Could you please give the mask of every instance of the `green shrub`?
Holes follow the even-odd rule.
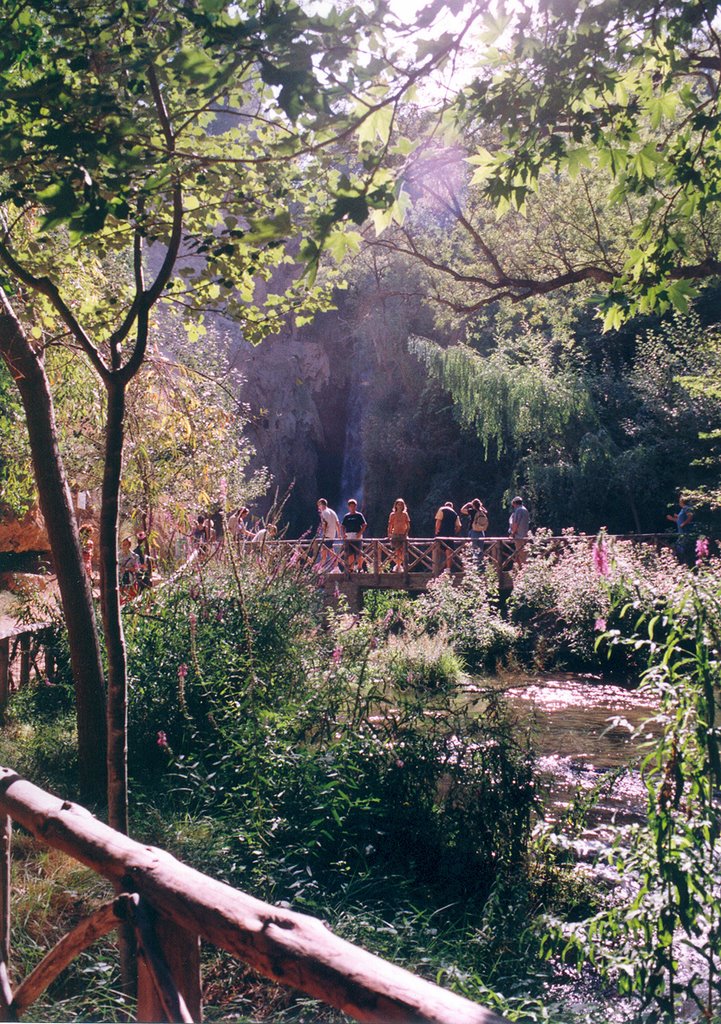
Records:
[[[448,573],[444,573],[429,583],[427,590],[414,604],[413,619],[417,630],[426,630],[432,634],[442,630],[470,670],[493,669],[509,655],[518,637],[517,630],[501,618],[498,606],[497,583],[494,572],[485,573],[478,569],[472,556],[464,559],[464,573],[461,580],[455,579]]]
[[[380,671],[387,673],[388,680],[394,688],[402,689],[409,686],[413,686],[423,690],[449,689],[458,684],[462,677],[464,669],[463,662],[440,633],[433,637],[421,634],[417,636],[409,636],[391,637],[386,645],[381,661]]]
[[[163,772],[170,804],[227,823],[233,835],[228,857],[270,897],[292,898],[323,880],[331,888],[352,874],[402,874],[418,885],[456,892],[487,892],[503,866],[521,862],[534,800],[531,756],[517,744],[498,704],[481,718],[466,707],[459,707],[449,684],[458,680],[462,664],[441,639],[387,638],[395,617],[389,608],[380,622],[371,615],[352,616],[327,610],[321,629],[316,581],[287,567],[262,565],[248,558],[234,573],[217,569],[158,597],[151,611],[138,612],[127,630],[131,670],[130,720],[131,770],[139,781],[156,788]]]
[[[657,552],[650,546],[611,541],[601,533],[598,538],[580,537],[569,531],[566,544],[549,549],[548,538],[538,532],[522,571],[516,576],[509,604],[510,617],[522,633],[518,649],[521,656],[543,668],[554,666],[574,670],[596,669],[601,665],[617,671],[631,672],[643,668],[643,662],[630,648],[604,646],[599,656],[599,637],[605,632],[615,630],[628,631],[628,623],[620,622],[620,609],[628,603],[638,612],[652,612],[664,603],[677,584],[688,573],[668,551]]]

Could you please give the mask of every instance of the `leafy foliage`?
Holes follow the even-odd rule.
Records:
[[[717,1016],[721,994],[721,963],[719,959],[719,926],[721,910],[716,868],[719,843],[719,783],[721,776],[718,717],[719,678],[718,651],[721,608],[715,575],[703,573],[698,580],[686,580],[655,613],[647,609],[638,617],[628,604],[620,609],[637,631],[634,638],[619,639],[647,651],[649,662],[642,685],[658,706],[658,712],[640,731],[659,736],[650,743],[641,769],[647,792],[648,826],[634,828],[614,852],[613,863],[632,887],[631,904],[612,907],[576,925],[559,928],[557,937],[564,956],[581,962],[587,958],[602,975],[613,979],[621,991],[635,996],[646,1020],[678,1020],[685,1000],[710,1020]],[[679,964],[681,947],[685,951],[683,972]]]
[[[170,798],[235,823],[237,839],[232,855],[237,870],[261,875],[274,898],[300,897],[309,882],[333,887],[355,874],[400,873],[421,891],[458,891],[476,897],[487,894],[499,870],[521,862],[534,795],[529,757],[516,744],[501,705],[491,701],[482,715],[455,701],[451,678],[439,689],[434,675],[409,681],[397,685],[398,642],[385,647],[386,621],[332,619],[328,635],[308,628],[315,598],[313,580],[281,563],[257,563],[247,559],[237,565],[237,576],[210,573],[159,600],[149,614],[139,611],[128,631],[132,677],[130,710],[131,762],[135,774],[149,781],[168,766]]]
[[[614,327],[631,314],[675,306],[685,311],[694,280],[717,274],[718,194],[718,75],[721,70],[714,24],[718,5],[698,2],[657,4],[580,3],[572,6],[554,1],[536,10],[526,6],[502,12],[482,71],[458,101],[462,119],[483,123],[489,134],[473,159],[477,169],[474,179],[499,213],[511,208],[523,211],[545,174],[562,174],[585,181],[588,169],[604,172],[612,183],[611,204],[640,203],[620,268],[605,260],[602,248],[591,263],[577,262],[575,279],[592,279],[607,286],[606,327]],[[552,288],[563,284],[562,274],[545,282]]]

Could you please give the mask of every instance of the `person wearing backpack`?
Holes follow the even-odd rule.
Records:
[[[478,560],[481,561],[483,556],[484,539],[489,525],[488,513],[480,498],[476,498],[462,506],[460,514],[469,516],[470,521],[468,536],[471,540],[472,547]]]

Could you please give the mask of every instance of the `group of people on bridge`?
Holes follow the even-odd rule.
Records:
[[[319,565],[321,571],[339,571],[341,563],[340,554],[341,546],[345,555],[345,568],[349,571],[365,571],[361,542],[368,524],[355,499],[347,499],[348,511],[341,520],[324,497],[317,501],[319,517],[317,536],[320,542]],[[451,570],[457,538],[464,532],[463,518],[466,519],[465,532],[470,541],[478,562],[482,563],[484,544],[489,526],[488,511],[480,498],[474,498],[463,504],[457,512],[452,501],[447,501],[439,507],[434,516],[434,537],[444,542],[446,567]],[[390,544],[392,555],[392,571],[401,572],[411,527],[411,519],[404,499],[396,498],[389,515],[386,535]],[[529,534],[530,516],[521,496],[515,496],[512,502],[508,528],[508,534],[515,547],[515,563],[520,566],[525,558],[525,545]]]
[[[317,499],[318,522],[308,555],[321,573],[369,571],[362,541],[367,538],[368,523],[355,498],[348,498],[346,512],[341,519],[325,498]],[[490,525],[488,510],[480,498],[472,498],[457,509],[450,499],[438,507],[433,520],[433,539],[439,542],[441,563],[449,570],[458,566],[456,558],[460,543],[469,544],[479,566],[483,566],[483,558]],[[231,511],[197,515],[186,538],[192,550],[204,555],[223,546],[226,536],[250,549],[262,551],[266,542],[278,538],[278,529],[274,523],[252,518],[249,508],[240,506]],[[137,531],[135,547],[130,537],[123,538],[119,562],[121,592],[127,600],[152,584],[153,562],[145,532]],[[397,497],[390,510],[384,542],[391,572],[404,572],[411,529],[411,518],[405,500]],[[530,532],[530,515],[521,495],[512,498],[508,523],[506,557],[519,568],[525,563]],[[687,500],[681,496],[679,511],[666,517],[675,523],[678,534],[677,553],[680,560],[687,561],[694,513]],[[80,529],[87,574],[92,578],[93,541],[91,528]]]

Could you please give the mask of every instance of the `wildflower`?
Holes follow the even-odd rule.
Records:
[[[596,541],[593,546],[593,562],[597,573],[602,576],[609,576],[609,564],[607,551],[605,545]]]
[[[343,651],[341,646],[337,646],[332,653],[332,660],[335,665],[339,664],[341,660]]]
[[[404,761],[400,759],[396,759],[395,763],[398,768],[400,769],[404,768]]]
[[[389,609],[386,613],[382,622],[382,625],[385,629],[389,626],[393,618],[393,610]]]
[[[697,563],[699,565],[701,561],[709,556],[709,542],[707,537],[701,537],[696,541],[695,548]]]
[[[160,729],[157,733],[157,737],[156,742],[159,747],[163,748],[167,748],[168,746],[167,736],[165,732]]]
[[[191,612],[188,617],[188,620],[192,630],[197,626],[197,615],[195,612]]]
[[[595,619],[594,627],[595,631],[600,632],[604,632],[607,627],[607,623],[605,618],[600,617]]]
[[[188,674],[188,666],[183,662],[178,668],[178,701],[181,708],[185,709],[185,680]]]
[[[193,584],[189,590],[189,595],[192,600],[197,600],[200,596],[200,588],[197,584]]]

